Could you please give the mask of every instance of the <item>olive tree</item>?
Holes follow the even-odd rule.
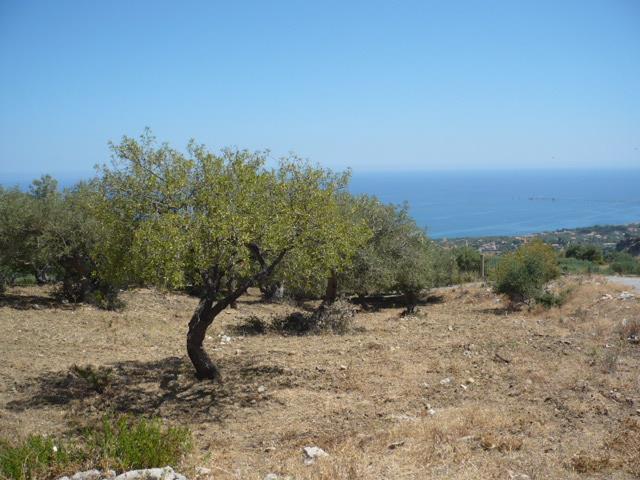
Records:
[[[165,288],[179,288],[196,281],[201,299],[188,325],[187,351],[199,379],[218,379],[219,371],[203,348],[206,331],[218,314],[233,303],[251,286],[260,284],[270,278],[287,257],[293,258],[300,276],[322,271],[325,276],[331,269],[351,256],[356,247],[352,225],[344,222],[338,208],[337,193],[346,189],[349,174],[335,174],[292,156],[282,160],[278,168],[266,168],[267,152],[226,149],[216,155],[192,140],[185,154],[165,144],[158,145],[150,133],[146,132],[138,139],[124,137],[120,143],[112,145],[112,164],[101,168],[100,200],[96,206],[96,212],[107,235],[98,245],[96,259],[99,273],[114,282],[126,283],[135,278]]]
[[[403,293],[408,313],[413,312],[417,303],[420,292],[431,286],[433,278],[432,252],[433,246],[424,231],[416,225],[415,221],[409,214],[407,205],[384,204],[374,197],[363,195],[350,199],[353,208],[350,212],[350,218],[364,220],[372,233],[365,245],[357,251],[351,266],[341,277],[342,288],[362,296],[373,294],[396,292]]]
[[[46,237],[47,231],[54,222],[55,215],[62,209],[62,197],[57,188],[57,181],[47,174],[33,181],[28,192],[24,192],[17,188],[7,189],[0,189],[0,264],[7,277],[32,274],[39,283],[45,283],[51,279],[55,269],[47,244]]]

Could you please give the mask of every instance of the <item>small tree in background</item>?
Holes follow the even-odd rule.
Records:
[[[565,256],[571,258],[599,263],[604,263],[604,254],[602,248],[596,245],[586,244],[571,244],[565,251]]]
[[[359,229],[343,221],[337,197],[347,184],[348,174],[335,174],[292,157],[283,160],[277,169],[265,169],[266,153],[227,149],[217,155],[192,142],[186,156],[165,144],[158,146],[148,131],[138,141],[125,136],[120,144],[113,145],[113,166],[102,168],[101,195],[96,210],[102,228],[110,233],[98,243],[96,259],[99,273],[114,282],[124,282],[137,278],[155,285],[171,288],[185,287],[188,281],[198,281],[201,299],[191,319],[187,336],[187,351],[199,378],[216,379],[220,373],[203,348],[206,331],[217,315],[242,295],[248,288],[268,280],[285,259],[291,258],[299,279],[321,274],[325,279],[332,268],[347,261],[356,249]]]
[[[514,252],[503,255],[500,259],[494,271],[495,283],[495,292],[507,295],[513,304],[522,303],[528,304],[542,295],[544,286],[551,280],[557,277],[560,273],[556,254],[552,247],[539,240],[534,241],[524,245]]]
[[[457,266],[460,272],[467,273],[471,273],[480,274],[482,262],[482,257],[479,251],[467,246],[463,246],[455,249],[454,253]]]
[[[397,292],[403,294],[408,312],[413,312],[417,303],[420,292],[432,285],[432,245],[425,233],[408,214],[408,208],[406,204],[400,207],[392,204],[384,204],[374,197],[364,195],[348,199],[352,207],[350,214],[366,222],[371,234],[367,242],[356,252],[351,267],[338,276],[340,289],[363,296],[374,294]]]

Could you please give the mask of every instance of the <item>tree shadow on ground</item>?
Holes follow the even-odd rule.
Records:
[[[235,357],[219,362],[224,382],[199,381],[195,378],[191,364],[186,358],[168,357],[157,361],[125,361],[102,367],[73,367],[66,371],[50,372],[32,379],[18,388],[24,397],[6,404],[9,410],[20,411],[50,407],[58,407],[77,414],[114,412],[148,416],[160,416],[164,418],[192,423],[222,421],[232,409],[258,408],[262,402],[273,401],[267,388],[259,390],[258,385],[290,385],[292,381],[290,372],[277,365],[260,365],[248,358],[240,360]]]
[[[482,314],[494,316],[505,316],[511,314],[517,313],[521,311],[519,308],[511,306],[502,306],[498,307],[486,308],[477,309],[476,311]]]
[[[15,294],[9,293],[0,294],[0,307],[7,307],[19,310],[27,310],[34,309],[38,310],[43,309],[50,309],[54,308],[72,310],[76,308],[76,304],[65,303],[61,300],[52,296]]]
[[[406,308],[405,296],[401,295],[374,295],[376,296],[355,297],[350,300],[355,304],[358,305],[365,311],[378,311],[383,309],[400,308]],[[444,296],[440,295],[426,295],[419,299],[418,306],[423,306],[431,304],[438,304],[444,302]]]

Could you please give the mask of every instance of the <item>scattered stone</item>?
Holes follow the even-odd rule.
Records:
[[[266,387],[262,385],[260,386],[259,386],[257,390],[259,392],[257,393],[262,393],[266,392]]]
[[[428,408],[427,412],[430,416],[434,416],[436,414],[436,410],[432,408]]]
[[[448,328],[449,331],[453,331],[453,326],[451,325],[449,325]]]
[[[465,392],[468,388],[468,386],[463,384],[461,384],[460,386]]]
[[[475,383],[475,382],[474,378],[470,377],[465,381],[469,384],[471,384]]]
[[[277,474],[273,473],[269,473],[262,479],[265,480],[279,480],[279,478]]]
[[[195,471],[197,476],[199,476],[210,475],[212,471],[210,468],[204,467],[196,467]]]
[[[613,296],[610,294],[605,294],[599,299],[602,300],[608,300],[613,299]]]
[[[74,474],[71,478],[71,480],[98,480],[103,478],[102,471],[95,469],[85,471]],[[68,478],[67,476],[62,478]]]
[[[231,343],[232,339],[233,338],[225,334],[220,334],[219,336],[220,340],[220,344],[224,345],[227,344]]]
[[[267,446],[269,447],[265,447],[264,452],[272,452],[276,450],[276,447],[274,446]]]
[[[451,379],[449,377],[442,379],[440,382],[441,385],[449,385],[451,383]]]
[[[339,366],[340,370],[347,370],[347,366],[345,365],[341,365]]]
[[[510,470],[508,470],[509,480],[530,480],[530,476],[521,473],[517,473]]]
[[[618,295],[618,299],[624,300],[631,299],[635,297],[635,295],[629,292],[625,291],[623,291]]]
[[[114,480],[187,480],[185,476],[175,472],[171,467],[168,466],[163,468],[155,468],[135,470],[127,472],[117,476]]]
[[[402,446],[405,444],[405,440],[401,441],[394,442],[388,445],[388,448],[392,450]]]
[[[304,463],[307,465],[313,464],[318,458],[327,457],[329,454],[322,449],[313,445],[312,447],[304,447],[303,450],[305,457]]]

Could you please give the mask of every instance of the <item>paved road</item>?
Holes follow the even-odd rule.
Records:
[[[634,277],[612,276],[606,276],[607,280],[612,283],[623,284],[621,285],[629,286],[635,289],[640,292],[640,277]]]

